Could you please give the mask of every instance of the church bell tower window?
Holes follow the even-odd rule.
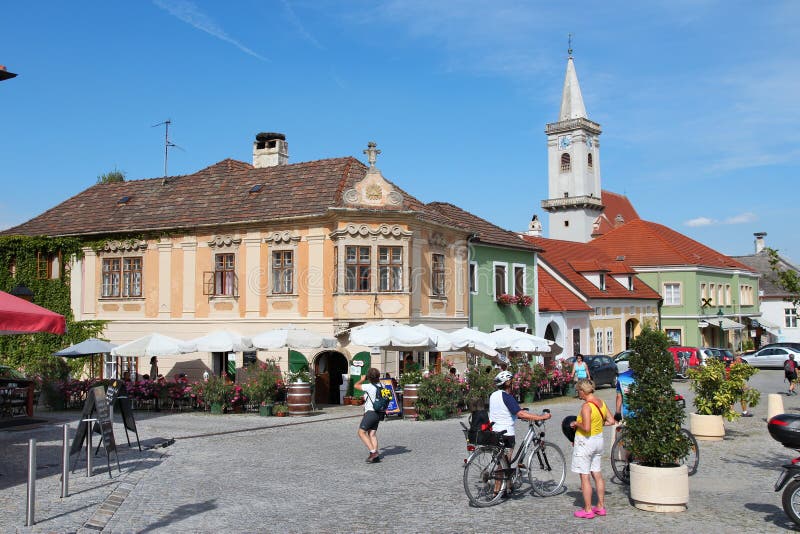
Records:
[[[561,164],[560,169],[562,173],[570,172],[571,168],[571,159],[569,154],[565,153],[561,155]]]
[[[593,156],[590,152],[587,157],[587,164],[589,168],[593,167]]]

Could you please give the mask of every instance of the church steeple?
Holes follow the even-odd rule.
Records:
[[[570,55],[568,59],[565,79],[562,94],[561,109],[560,107],[559,121],[581,118],[587,118],[587,115],[572,56]]]
[[[599,147],[600,125],[588,119],[572,55],[570,35],[570,48],[562,94],[562,98],[558,122],[547,124],[545,129],[548,139],[548,174],[549,186],[548,199],[541,202],[543,209],[549,212],[549,238],[581,242],[590,242],[594,227],[594,222],[603,210],[601,197]]]

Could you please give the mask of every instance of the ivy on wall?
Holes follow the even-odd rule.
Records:
[[[99,335],[103,331],[106,321],[75,321],[71,310],[69,262],[72,257],[82,258],[81,248],[87,245],[78,238],[65,237],[61,238],[18,236],[0,236],[0,290],[10,292],[17,285],[24,285],[32,291],[34,303],[66,317],[67,333],[62,336],[43,333],[37,334],[0,336],[0,363],[24,370],[25,374],[57,378],[64,378],[69,371],[76,377],[87,363],[88,358],[71,359],[68,364],[51,354],[68,346]],[[38,270],[39,257],[61,258],[57,277],[40,277]]]

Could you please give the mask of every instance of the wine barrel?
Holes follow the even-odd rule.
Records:
[[[311,388],[310,383],[304,382],[297,382],[288,384],[288,393],[287,398],[288,410],[289,416],[307,416],[311,415]]]
[[[416,418],[417,414],[416,403],[418,399],[417,389],[418,391],[418,384],[406,384],[403,388],[403,418]]]

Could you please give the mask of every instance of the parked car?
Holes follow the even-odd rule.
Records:
[[[800,351],[789,347],[784,347],[768,347],[762,348],[754,353],[749,355],[743,356],[742,360],[754,367],[763,368],[775,368],[782,369],[784,362],[788,359],[790,354],[794,354],[795,361],[800,362]]]
[[[734,358],[734,354],[730,349],[724,348],[712,348],[714,358],[718,359],[724,363],[727,368],[733,363]]]
[[[630,349],[618,353],[612,357],[617,366],[618,373],[620,374],[627,371],[629,368],[629,357],[634,351]]]
[[[584,355],[583,357],[588,366],[589,372],[592,379],[597,387],[604,384],[609,384],[612,388],[616,387],[618,371],[616,363],[611,357],[604,355]],[[567,360],[573,366],[575,362],[575,357],[572,357]]]
[[[681,373],[681,364],[680,359],[686,357],[688,367],[694,367],[701,364],[703,356],[699,348],[695,347],[674,346],[672,347],[668,347],[668,351],[672,354],[674,360],[676,375],[683,376]]]
[[[800,353],[800,343],[796,342],[776,342],[759,347],[759,349],[779,347],[787,347],[792,349]]]

